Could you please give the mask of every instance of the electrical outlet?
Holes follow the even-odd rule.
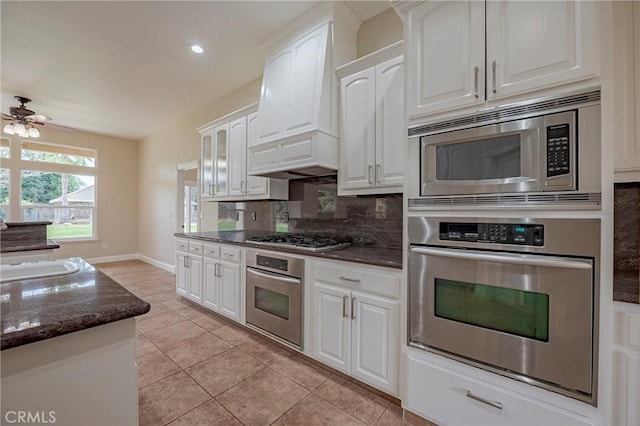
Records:
[[[108,243],[104,243],[102,246],[102,247],[104,250],[108,249]]]
[[[257,214],[254,210],[251,214],[251,219],[252,221],[256,221],[257,219]]]

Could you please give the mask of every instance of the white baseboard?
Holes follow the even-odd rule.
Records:
[[[175,274],[175,269],[174,265],[171,265],[149,257],[145,256],[141,254],[137,254],[136,258],[157,267],[167,271],[171,273]]]
[[[131,260],[135,260],[139,259],[139,254],[135,253],[131,254],[119,255],[99,257],[89,258],[85,258],[86,261],[92,264],[113,262]]]

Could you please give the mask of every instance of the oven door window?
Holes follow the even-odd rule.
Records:
[[[436,180],[441,181],[464,181],[504,179],[522,176],[521,165],[521,134],[513,134],[505,136],[500,136],[479,140],[446,144],[436,146]]]
[[[546,294],[457,281],[435,278],[435,315],[438,317],[490,329],[545,342],[549,341],[549,296]]]
[[[289,305],[290,303],[289,296],[256,286],[255,289],[255,308],[279,317],[286,320],[289,320],[289,311],[290,313]]]

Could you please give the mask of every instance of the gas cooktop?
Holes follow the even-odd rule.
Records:
[[[297,234],[292,234],[281,233],[277,234],[273,234],[257,237],[253,237],[244,241],[247,243],[266,246],[294,248],[313,252],[340,249],[349,246],[349,243],[340,242],[329,238],[313,237]]]

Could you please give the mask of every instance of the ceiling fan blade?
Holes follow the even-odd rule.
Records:
[[[53,119],[49,117],[44,115],[38,114],[33,114],[23,117],[27,120],[30,120],[36,122],[41,122],[50,121]]]
[[[4,120],[15,120],[15,118],[9,115],[2,113],[0,113],[1,118]]]
[[[74,128],[57,124],[51,123],[38,122],[34,122],[34,124],[35,124],[47,127],[66,131],[77,132],[78,130]]]

